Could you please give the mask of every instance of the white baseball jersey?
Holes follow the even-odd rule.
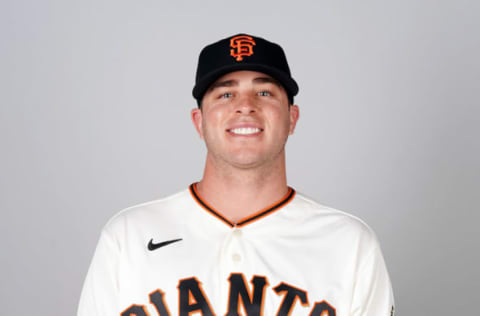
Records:
[[[391,316],[393,312],[393,296],[390,281],[376,237],[370,228],[360,220],[343,212],[320,205],[290,188],[286,196],[271,206],[235,224],[231,223],[199,196],[193,183],[188,189],[167,198],[142,204],[125,209],[110,220],[103,230],[83,288],[77,316],[137,316],[244,315],[251,316],[256,315],[379,316]]]

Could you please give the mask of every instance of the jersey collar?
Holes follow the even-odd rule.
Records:
[[[275,203],[270,206],[255,213],[243,219],[236,223],[231,222],[223,216],[201,198],[197,191],[196,186],[197,182],[190,185],[189,190],[192,196],[197,203],[204,209],[231,227],[239,227],[244,226],[251,223],[272,213],[278,210],[290,202],[294,198],[296,191],[292,188],[288,186],[288,191],[286,195],[281,199]]]

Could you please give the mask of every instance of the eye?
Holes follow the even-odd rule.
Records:
[[[222,93],[219,97],[220,98],[230,98],[234,95],[233,94],[229,92],[224,92],[226,93]]]
[[[271,96],[271,93],[268,91],[262,91],[257,94],[260,96]]]

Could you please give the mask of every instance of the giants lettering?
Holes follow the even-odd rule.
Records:
[[[201,283],[195,278],[189,278],[187,279],[180,280],[178,287],[179,291],[179,316],[188,316],[194,312],[201,312],[201,315],[206,316],[214,316],[214,315],[205,295],[204,294],[200,286]]]
[[[149,295],[150,299],[150,303],[154,305],[156,309],[158,314],[162,316],[170,316],[170,313],[164,301],[164,294],[165,293],[160,290],[156,290]]]
[[[283,293],[281,292],[286,292],[282,303],[278,310],[277,315],[290,315],[292,309],[293,309],[296,299],[300,299],[302,306],[308,306],[308,300],[307,293],[300,289],[294,287],[282,282],[282,283],[273,289],[278,294]]]
[[[132,305],[120,314],[122,315],[120,316],[148,316],[144,306],[142,305]]]
[[[245,311],[245,315],[252,316],[260,316],[263,309],[263,303],[265,286],[267,282],[265,277],[254,276],[251,282],[253,286],[253,294],[249,293],[243,274],[231,274],[229,279],[230,283],[230,291],[227,316],[241,316],[239,309],[239,301],[241,301]]]
[[[266,277],[262,276],[254,276],[251,281],[251,291],[243,274],[236,273],[232,273],[228,279],[230,285],[229,294],[228,309],[225,316],[262,316],[265,296],[265,291],[268,284]],[[178,291],[179,305],[179,316],[191,316],[192,312],[202,316],[215,316],[207,297],[203,291],[201,284],[195,277],[180,280],[177,287]],[[303,290],[282,282],[272,289],[278,295],[283,295],[283,299],[278,309],[276,316],[289,316],[294,309],[296,301],[299,300],[302,306],[309,306],[307,292]],[[164,299],[164,292],[158,289],[149,294],[150,302],[155,308],[159,316],[171,316]],[[327,301],[321,301],[314,304],[309,316],[336,316],[336,310]],[[148,314],[146,308],[142,305],[133,304],[119,315],[121,316],[154,316]]]

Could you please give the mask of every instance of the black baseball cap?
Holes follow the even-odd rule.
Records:
[[[205,47],[201,52],[199,56],[195,84],[192,93],[198,104],[200,106],[203,96],[213,82],[222,76],[233,71],[248,70],[261,72],[269,75],[276,79],[285,88],[290,102],[293,103],[293,97],[297,94],[299,89],[297,84],[291,75],[285,54],[282,48],[277,44],[266,40],[262,38],[242,33],[228,37]]]

